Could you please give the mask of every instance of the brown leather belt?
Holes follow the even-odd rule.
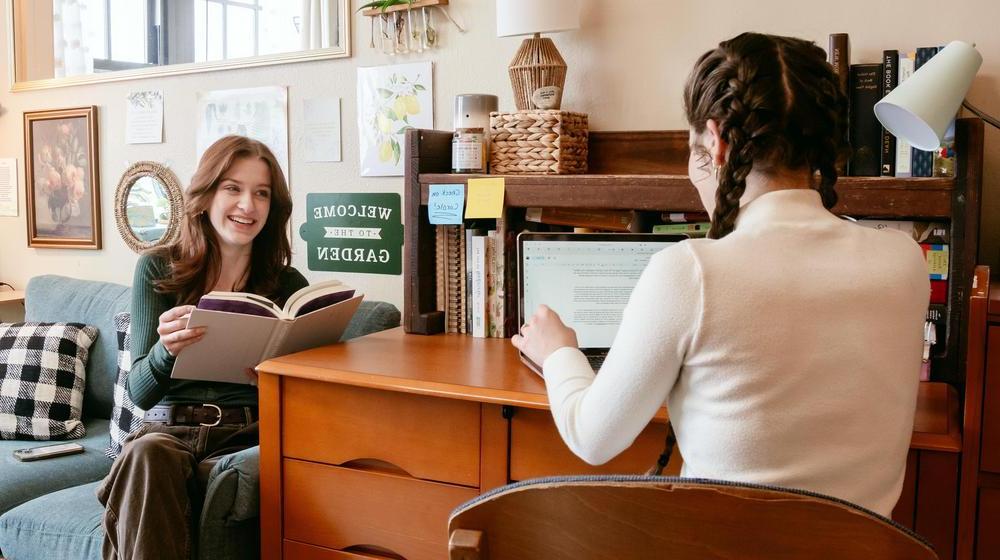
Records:
[[[257,407],[223,407],[213,404],[194,404],[186,405],[176,404],[174,405],[157,405],[145,412],[143,421],[150,422],[160,422],[169,425],[190,425],[213,426],[224,424],[250,424],[257,420]]]

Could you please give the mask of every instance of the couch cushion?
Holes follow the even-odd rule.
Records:
[[[106,451],[108,457],[113,459],[120,455],[125,439],[142,425],[144,411],[135,404],[130,397],[127,390],[127,381],[132,363],[131,358],[130,312],[123,312],[115,315],[114,319],[116,327],[116,339],[118,343],[118,371],[116,383],[114,389],[114,406],[110,426],[110,444]]]
[[[400,326],[400,312],[395,306],[389,303],[380,301],[362,301],[340,340],[347,340],[368,334]]]
[[[25,560],[100,560],[103,539],[102,518],[104,509],[98,501],[95,494],[99,481],[54,492],[28,502],[0,516],[0,551],[10,559]]]
[[[110,418],[113,401],[113,387],[117,373],[117,348],[113,318],[115,314],[129,309],[131,296],[129,287],[111,283],[76,279],[52,275],[33,277],[27,284],[25,300],[25,320],[43,322],[78,322],[96,326],[99,331],[98,339],[91,349],[90,359],[87,366],[86,387],[84,398],[84,417]]]
[[[19,462],[12,455],[12,450],[43,445],[37,442],[15,441],[0,441],[0,513],[42,495],[65,488],[102,479],[109,472],[112,461],[104,455],[108,440],[108,419],[91,419],[85,421],[86,437],[74,441],[86,447],[83,453],[31,462]]]
[[[77,323],[0,323],[0,439],[19,440],[77,439],[84,435],[82,412],[85,370],[90,348],[98,334],[97,328]]]

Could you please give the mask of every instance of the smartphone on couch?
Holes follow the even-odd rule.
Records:
[[[59,444],[20,449],[13,451],[13,455],[17,460],[26,462],[39,460],[84,452],[84,447],[76,443],[63,443]]]

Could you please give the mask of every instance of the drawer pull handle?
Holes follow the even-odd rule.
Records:
[[[344,548],[343,551],[364,556],[377,556],[379,559],[384,558],[388,560],[406,560],[405,557],[387,548],[376,545],[354,545]]]
[[[400,475],[412,478],[417,478],[409,472],[401,467],[390,462],[384,460],[372,458],[362,458],[351,460],[340,464],[341,467],[348,468]]]

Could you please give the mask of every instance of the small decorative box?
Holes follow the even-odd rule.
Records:
[[[587,172],[589,123],[587,114],[556,110],[527,110],[514,112],[492,112],[490,116],[490,174],[578,174]]]

